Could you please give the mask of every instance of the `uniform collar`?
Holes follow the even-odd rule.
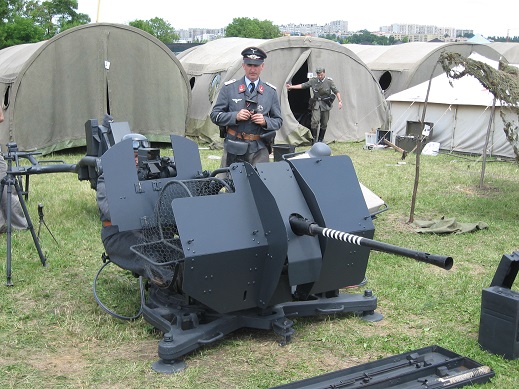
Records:
[[[253,82],[246,77],[244,77],[244,78],[246,85],[247,89],[249,88],[249,84],[252,83],[256,84],[255,85],[255,87],[256,89],[259,83],[259,79],[255,81],[256,82]]]

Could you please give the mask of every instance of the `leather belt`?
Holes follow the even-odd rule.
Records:
[[[107,227],[112,225],[112,224],[110,220],[107,220],[102,222],[103,227]]]
[[[245,140],[250,140],[250,141],[254,140],[258,140],[260,139],[260,135],[244,133],[240,133],[228,127],[227,129],[227,133],[240,139]]]

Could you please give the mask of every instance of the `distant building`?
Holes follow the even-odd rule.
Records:
[[[319,26],[316,24],[297,24],[291,23],[286,25],[279,25],[278,27],[282,35],[301,36],[313,36],[317,37],[319,34],[323,34],[324,26]]]
[[[225,36],[225,28],[216,29],[198,28],[190,28],[186,29],[176,30],[175,33],[179,35],[180,38],[179,41],[188,43],[195,42],[204,42],[209,41],[220,38]]]
[[[466,34],[473,34],[473,30],[461,29],[457,29],[453,27],[441,27],[430,25],[406,24],[392,24],[388,26],[383,26],[379,28],[380,31],[394,36],[396,39],[401,40],[407,37],[409,42],[428,42],[434,40],[447,41],[445,42],[456,41],[462,41],[467,39],[465,38],[459,38]]]
[[[282,35],[301,36],[313,36],[317,37],[329,34],[334,34],[338,36],[342,35],[346,35],[348,31],[348,22],[343,20],[336,20],[328,23],[324,25],[310,24],[298,24],[292,23],[284,25],[278,25],[277,27],[279,28]]]
[[[410,42],[418,42],[441,41],[447,42],[458,41],[465,41],[464,35],[473,34],[473,30],[463,29],[457,29],[453,27],[440,27],[432,25],[408,24],[401,24],[398,23],[380,27],[378,32],[371,32],[374,34],[388,37],[392,36],[398,41],[402,41],[406,39]],[[327,35],[346,36],[352,34],[348,32],[348,21],[342,20],[335,20],[324,25],[312,24],[301,24],[291,23],[277,26],[283,36],[312,36],[317,37]],[[179,41],[188,43],[195,42],[204,42],[214,40],[225,36],[225,28],[216,29],[194,28],[175,31],[180,37]]]
[[[324,26],[324,30],[325,34],[334,34],[338,36],[345,35],[348,33],[348,22],[343,20],[339,20],[337,21],[333,21],[329,23],[328,23]]]

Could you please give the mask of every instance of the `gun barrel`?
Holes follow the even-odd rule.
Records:
[[[295,234],[300,235],[308,235],[312,236],[319,235],[357,245],[364,246],[377,251],[385,252],[407,257],[423,262],[438,266],[446,270],[450,270],[453,265],[453,258],[449,256],[436,255],[397,246],[348,233],[318,226],[316,223],[307,220],[297,215],[291,215],[289,220],[291,227]]]
[[[359,245],[367,247],[377,251],[385,252],[412,258],[416,260],[438,266],[446,270],[450,270],[453,265],[453,258],[449,256],[438,255],[414,250],[394,245],[365,238],[359,237],[361,239]]]
[[[47,174],[45,173],[76,173],[78,166],[75,164],[63,164],[59,164],[43,165],[38,164],[34,165],[18,167],[13,169],[13,173],[20,175]]]

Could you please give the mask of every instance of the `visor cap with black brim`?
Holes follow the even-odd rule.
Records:
[[[259,48],[255,47],[248,47],[242,51],[241,54],[243,57],[243,63],[253,65],[261,65],[267,57],[267,55],[264,51]]]

